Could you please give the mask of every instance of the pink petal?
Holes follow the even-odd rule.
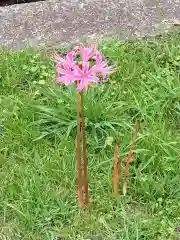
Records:
[[[66,61],[64,61],[63,64],[63,68],[67,70],[70,70],[71,69],[71,65]]]
[[[89,61],[95,54],[95,48],[91,47],[91,48],[82,47],[80,50],[80,52],[82,56],[82,60],[85,62]]]
[[[83,61],[88,61],[89,60],[88,57],[88,49],[87,48],[83,48],[81,49],[82,57]]]
[[[95,76],[88,76],[87,79],[89,82],[98,83],[99,82],[99,78]]]
[[[63,75],[65,76],[61,76],[56,79],[57,82],[62,83],[63,83],[67,86],[69,86],[72,82],[69,76],[67,75]]]
[[[88,87],[83,83],[85,82],[81,81],[77,86],[76,90],[77,89],[79,91],[81,91],[85,89],[86,88]]]
[[[69,63],[73,63],[74,62],[74,58],[75,54],[74,52],[69,52],[66,57],[66,58]]]
[[[96,56],[96,63],[98,64],[102,63],[102,55],[99,53],[97,53]]]
[[[90,62],[83,62],[82,66],[82,70],[84,74],[88,72],[90,64],[88,63]]]
[[[65,79],[64,81],[64,76],[60,76],[62,77],[57,77],[56,80],[58,83],[64,83]]]
[[[74,71],[76,76],[82,76],[83,74],[83,72],[81,68],[77,65],[74,66]]]
[[[55,61],[61,63],[64,61],[64,57],[63,59],[60,55],[56,54],[54,57]]]
[[[59,66],[56,66],[56,70],[58,73],[65,74],[68,72],[63,68]]]

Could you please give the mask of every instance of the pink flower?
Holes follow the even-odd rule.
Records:
[[[59,73],[61,70],[62,75],[56,78],[56,81],[59,83],[63,83],[67,86],[72,85],[70,84],[74,83],[74,79],[75,80],[73,72],[71,70],[61,69],[60,71],[59,69]]]
[[[96,53],[96,49],[95,45],[93,45],[88,47],[80,46],[75,48],[76,54],[80,54],[81,57],[83,62],[87,62],[94,57]]]
[[[83,62],[82,67],[76,65],[75,67],[75,71],[74,74],[76,79],[78,83],[77,86],[77,90],[80,91],[86,90],[91,83],[97,83],[99,82],[99,78],[96,76],[95,75],[94,71],[93,73],[93,68],[90,68],[90,66],[89,62]]]
[[[67,58],[63,58],[61,57],[56,55],[55,58],[55,59],[57,63],[56,67],[57,73],[58,71],[59,66],[61,68],[62,66],[67,69],[70,68],[72,68],[75,64],[74,58],[75,56],[75,52],[69,52],[66,57]]]
[[[58,56],[56,58],[57,62],[56,69],[56,71],[61,74],[59,75],[61,76],[57,77],[57,82],[62,83],[63,83],[67,86],[74,82],[74,71],[73,66],[74,68],[75,64],[74,58],[75,54],[74,52],[69,52],[71,53],[68,53],[65,59]]]
[[[116,70],[112,67],[108,66],[107,62],[104,60],[102,55],[97,51],[95,46],[86,47],[80,46],[75,48],[74,49],[74,50],[68,53],[65,58],[61,58],[63,57],[57,55],[55,56],[56,64],[56,71],[57,71],[59,75],[57,78],[57,82],[62,83],[64,83],[67,87],[71,84],[76,84],[78,92],[79,91],[87,90],[90,85],[94,83],[98,83],[100,81],[99,77],[99,73],[100,74],[102,78],[107,78],[105,77]]]
[[[113,66],[108,66],[107,62],[103,60],[103,59],[102,55],[98,52],[97,51],[95,58],[96,62],[94,66],[93,67],[93,71],[97,73],[100,73],[104,79],[105,77],[106,79],[107,75],[108,75],[114,72],[115,72],[115,68],[111,67]]]

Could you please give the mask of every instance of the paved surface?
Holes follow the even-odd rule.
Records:
[[[7,6],[8,7],[0,7],[0,46],[4,46],[12,48],[20,48],[27,45],[34,46],[40,45],[41,46],[57,46],[63,44],[74,43],[78,41],[90,38],[91,39],[97,39],[103,36],[115,36],[123,39],[140,37],[146,35],[153,35],[161,30],[175,19],[180,21],[180,0],[65,0],[48,0],[44,2],[40,2]]]

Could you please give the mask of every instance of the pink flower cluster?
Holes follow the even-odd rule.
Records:
[[[88,47],[80,46],[75,48],[70,52],[63,58],[61,56],[57,56],[55,57],[56,63],[56,70],[58,73],[57,81],[58,83],[62,83],[68,86],[72,84],[76,84],[78,92],[85,90],[89,89],[88,88],[91,84],[95,84],[100,82],[100,79],[104,79],[110,74],[116,70],[111,66],[108,66],[107,62],[106,62],[101,54],[97,51],[95,47]]]

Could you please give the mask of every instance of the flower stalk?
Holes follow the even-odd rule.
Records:
[[[116,70],[113,66],[109,66],[106,60],[101,53],[97,50],[95,46],[91,46],[87,47],[83,46],[77,46],[65,56],[55,55],[54,59],[56,63],[56,70],[58,74],[56,81],[61,84],[63,84],[68,87],[71,85],[76,85],[76,91],[78,92],[77,101],[77,158],[78,180],[78,196],[81,209],[84,205],[83,194],[83,182],[82,165],[83,165],[84,175],[85,206],[87,209],[89,205],[88,175],[88,167],[87,152],[86,131],[85,127],[84,104],[84,91],[87,91],[91,86],[95,84],[99,84],[102,80],[107,78],[110,74],[116,71]],[[81,134],[82,138],[83,152],[81,149]],[[82,162],[82,151],[83,155],[84,165]]]
[[[81,128],[80,111],[81,111],[80,106],[81,102],[80,100],[80,96],[78,93],[77,98],[77,161],[78,177],[78,196],[79,200],[80,208],[83,208],[83,189],[82,172],[82,167],[81,150]]]
[[[122,160],[119,160],[118,156],[119,152],[119,148],[118,143],[115,144],[114,155],[114,176],[113,180],[114,186],[114,193],[116,197],[118,194],[119,182],[119,178],[121,174],[122,164]]]
[[[84,96],[83,92],[80,93],[81,101],[81,112],[82,128],[82,132],[83,148],[83,152],[84,168],[84,182],[85,198],[85,207],[88,208],[89,204],[89,197],[88,180],[88,167],[87,150],[86,133],[85,126],[85,122],[84,105]]]

